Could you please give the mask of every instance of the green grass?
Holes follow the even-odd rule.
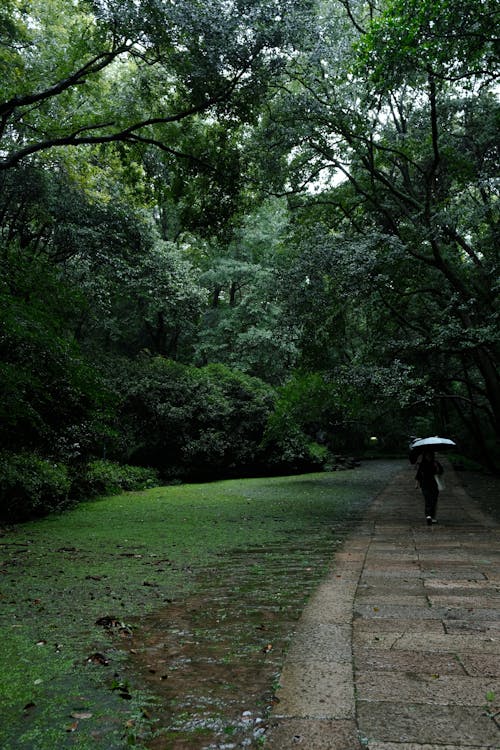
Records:
[[[51,750],[64,747],[115,750],[140,743],[140,720],[149,699],[136,685],[127,701],[112,686],[121,682],[126,671],[126,654],[119,637],[111,638],[105,629],[95,624],[97,619],[108,615],[126,624],[196,590],[197,572],[221,560],[225,553],[235,549],[260,548],[263,552],[286,542],[294,563],[306,567],[309,561],[302,548],[304,540],[331,540],[331,553],[379,489],[383,487],[401,464],[393,462],[371,462],[357,470],[329,474],[242,480],[159,488],[87,502],[66,513],[12,528],[0,538],[0,714],[0,747],[4,750]],[[110,659],[109,667],[89,662],[87,658],[98,651]],[[257,566],[252,559],[256,575],[269,576],[265,553]]]

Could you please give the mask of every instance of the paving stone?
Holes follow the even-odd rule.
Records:
[[[500,659],[494,672],[487,673],[481,669],[481,665],[471,661],[470,668],[466,668],[455,655],[424,652],[402,651],[392,651],[372,649],[357,649],[355,655],[355,664],[356,672],[360,671],[377,670],[397,672],[409,672],[446,675],[444,674],[476,675],[495,676],[500,673]],[[474,657],[466,656],[467,663]],[[497,657],[492,657],[493,662]],[[486,659],[490,657],[480,657]]]
[[[365,648],[370,647],[381,649],[388,649],[462,654],[469,653],[477,653],[500,654],[500,637],[495,638],[479,634],[439,634],[434,632],[402,634],[396,632],[376,634],[361,633],[355,637],[355,644]]]
[[[489,677],[500,677],[500,655],[488,654],[468,654],[460,654],[460,660],[468,674],[474,676],[483,675]]]
[[[370,618],[393,619],[401,620],[402,619],[410,619],[417,621],[420,619],[433,619],[441,620],[446,614],[446,608],[424,606],[416,607],[397,605],[384,605],[378,606],[374,603],[374,605],[360,604],[355,600],[354,609],[354,614],[361,617]]]
[[[364,549],[358,549],[360,550],[343,551],[336,553],[335,557],[337,564],[346,562],[355,563],[361,567],[361,565],[364,561],[366,554]],[[349,549],[351,546],[349,543]]]
[[[436,595],[429,593],[428,596],[429,600],[433,606],[444,606],[452,608],[463,608],[465,604],[468,609],[488,609],[497,607],[500,613],[500,596],[496,595],[488,596],[474,596],[468,595],[464,596]]]
[[[448,620],[443,623],[445,632],[450,634],[457,633],[483,633],[491,637],[498,638],[500,635],[500,622],[490,622],[472,618],[468,620]]]
[[[357,706],[359,727],[361,735],[372,741],[385,742],[414,743],[418,745],[449,744],[461,747],[469,745],[478,746],[484,745],[492,750],[500,748],[500,729],[485,713],[480,707],[448,706],[437,706],[421,704],[397,704],[359,701]]]
[[[354,691],[352,669],[351,663],[343,663],[327,662],[321,663],[306,661],[287,661],[280,677],[280,687],[276,693],[279,703],[275,708],[274,715],[278,717],[291,717],[341,719],[354,719],[355,713]]]
[[[360,619],[356,618],[353,623],[353,628],[354,634],[369,633],[376,634],[386,632],[408,633],[417,632],[430,632],[445,633],[445,626],[442,620],[421,620],[417,621],[413,620],[379,619]]]
[[[346,596],[343,592],[339,594],[334,590],[328,591],[322,591],[321,596],[313,596],[309,602],[301,617],[300,623],[346,624],[350,622],[352,618],[352,596]]]
[[[424,593],[420,595],[399,593],[383,593],[365,592],[361,591],[356,597],[356,602],[360,604],[366,604],[371,601],[372,606],[388,605],[386,606],[399,606],[397,605],[412,607],[428,607],[429,603]]]
[[[422,578],[422,573],[419,567],[406,567],[402,569],[396,566],[393,570],[385,569],[383,575],[388,581],[388,586],[390,586],[389,580],[395,578]],[[365,581],[369,583],[370,578],[375,577],[382,577],[381,569],[365,568],[361,580]],[[467,578],[470,576],[464,576]]]
[[[297,632],[288,651],[287,658],[292,661],[303,661],[305,656],[313,662],[331,661],[338,662],[346,661],[350,663],[352,659],[351,640],[351,627],[346,625],[306,623]]]
[[[458,745],[436,745],[408,743],[377,742],[377,741],[372,742],[370,741],[367,746],[367,750],[493,750],[491,745],[466,745],[462,744]]]
[[[469,581],[461,581],[442,579],[429,579],[424,581],[424,586],[426,590],[442,594],[446,593],[457,594],[467,596],[478,593],[482,595],[490,595],[488,594],[498,595],[500,589],[489,580]]]
[[[500,711],[500,679],[481,677],[473,677],[466,675],[447,675],[409,672],[403,673],[356,671],[356,686],[359,698],[364,701],[380,701],[382,695],[384,702],[391,701],[397,703],[424,703],[428,705],[446,705],[479,706],[484,707],[487,703],[486,694],[495,694],[495,700],[491,702],[489,709],[494,712]]]
[[[449,580],[463,580],[467,581],[474,580],[485,580],[486,578],[485,574],[480,570],[469,566],[449,568],[440,565],[435,567],[430,567],[422,566],[422,571],[420,575],[426,578],[431,578],[435,577],[440,578],[446,578]]]
[[[413,594],[417,593],[425,595],[427,592],[426,581],[420,578],[406,578],[396,579],[392,578],[390,584],[390,591],[393,593],[402,593]],[[361,578],[357,592],[357,596],[370,592],[377,593],[387,593],[387,578],[374,576],[370,576],[369,581],[365,579]]]
[[[500,613],[498,609],[485,609],[465,607],[461,608],[455,607],[448,607],[443,615],[443,620],[446,624],[453,620],[487,621],[491,622],[498,620]],[[467,604],[465,600],[463,604]]]
[[[299,719],[272,719],[269,724],[265,744],[266,750],[307,750],[362,750],[358,737],[357,728],[354,721],[315,720]]]

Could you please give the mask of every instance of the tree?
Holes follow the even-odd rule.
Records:
[[[214,0],[201,3],[188,0],[168,4],[159,0],[49,0],[34,0],[28,6],[21,0],[8,0],[0,17],[4,32],[0,56],[2,86],[0,100],[0,169],[10,169],[36,155],[47,154],[60,147],[109,143],[150,144],[174,156],[187,156],[177,151],[175,144],[178,124],[203,112],[208,118],[243,119],[251,116],[277,69],[298,36],[296,23],[308,12],[308,3],[297,0],[286,3],[286,15],[281,3],[246,0],[230,3]]]
[[[209,289],[209,304],[200,327],[195,360],[200,363],[221,362],[276,385],[286,378],[298,355],[296,325],[285,319],[279,292],[279,270],[287,261],[288,210],[281,200],[267,200],[243,216],[233,216],[233,236],[227,246],[215,245],[212,254],[203,259],[202,265],[205,269],[200,278],[201,283]]]
[[[490,33],[493,4],[468,2],[463,13],[454,2],[416,3],[396,0],[384,4],[379,12],[358,3],[343,2],[346,13],[342,16],[328,4],[316,45],[291,63],[288,82],[277,92],[258,145],[267,159],[265,144],[290,155],[281,173],[296,208],[302,207],[329,227],[332,252],[337,242],[356,248],[358,238],[368,238],[373,260],[365,301],[376,300],[386,310],[376,318],[387,338],[395,319],[399,328],[398,339],[403,351],[418,337],[407,362],[413,365],[420,352],[441,353],[426,380],[435,400],[452,404],[475,435],[500,435],[500,384],[498,370],[498,193],[495,175],[498,170],[498,144],[494,124],[498,119],[498,100],[492,84],[497,74],[496,47]]]

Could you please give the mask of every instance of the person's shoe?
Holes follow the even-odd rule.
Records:
[[[430,526],[432,522],[432,517],[430,516],[426,516],[427,525],[429,525]]]
[[[438,523],[437,519],[433,518],[431,518],[431,522],[432,524],[436,524]]]

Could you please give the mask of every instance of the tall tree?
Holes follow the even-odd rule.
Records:
[[[9,169],[31,157],[60,147],[121,141],[130,144],[152,144],[168,153],[181,156],[174,145],[178,124],[200,113],[228,120],[249,117],[298,36],[297,26],[308,11],[308,0],[265,2],[261,0],[239,0],[227,3],[222,0],[166,2],[159,0],[34,0],[28,4],[20,0],[8,0],[0,14],[4,37],[0,46],[1,85],[0,92],[0,169]]]
[[[260,149],[279,150],[288,159],[281,158],[281,178],[286,180],[296,204],[323,204],[322,218],[340,241],[362,237],[374,256],[366,300],[376,287],[379,302],[409,341],[417,337],[419,351],[441,352],[439,374],[426,375],[436,397],[453,404],[472,430],[500,435],[500,400],[498,320],[498,150],[497,127],[499,108],[494,83],[498,73],[498,47],[491,35],[494,4],[473,1],[460,6],[452,1],[422,3],[394,0],[383,4],[380,9],[347,0],[339,5],[325,2],[316,45],[291,63],[288,81],[278,90],[266,121]],[[300,198],[307,186],[308,198]],[[332,249],[337,240],[330,235]],[[387,317],[377,323],[387,325]]]

